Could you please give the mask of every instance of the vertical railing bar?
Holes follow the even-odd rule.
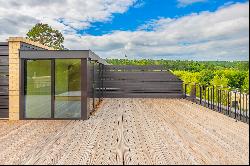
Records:
[[[195,82],[195,100],[197,105],[197,91],[198,93],[197,88],[197,84]]]
[[[218,94],[217,93],[218,100],[217,98],[218,102],[218,113],[220,110],[220,94],[219,96],[220,92],[219,94],[219,88],[217,92]]]
[[[231,118],[231,115],[232,111],[231,113],[232,107],[232,94],[230,90],[229,95],[229,113]]]
[[[232,114],[232,92],[230,90],[230,118]]]
[[[221,89],[219,89],[219,112],[221,112]]]
[[[239,107],[240,111],[240,121],[242,118],[242,107],[241,109],[242,105],[241,107],[242,102],[241,95],[241,90],[240,92],[239,95],[240,93],[239,105],[240,109]]]
[[[213,109],[213,86],[211,89],[211,109]]]
[[[206,107],[207,107],[206,94],[206,86],[205,89],[204,98],[205,104],[204,102],[205,106]]]
[[[226,97],[227,103],[227,115],[229,115],[229,91],[227,89],[226,94],[227,92],[227,99]]]
[[[220,88],[220,112],[222,112],[222,90]]]
[[[214,103],[215,105],[215,93],[214,95],[215,91],[214,86],[213,87],[213,110],[215,107]]]
[[[209,98],[210,100],[209,93],[209,86],[207,89],[207,105],[208,109],[210,107]]]
[[[226,103],[225,107],[226,111],[226,115],[228,115],[228,93],[226,89],[225,92],[225,98],[226,96],[225,101],[226,102],[225,105]]]
[[[221,89],[219,89],[219,112],[221,112]]]
[[[219,100],[218,93],[218,89],[216,87],[216,93],[217,103],[216,101],[217,110],[219,110]]]
[[[227,113],[229,116],[229,91],[227,91]]]
[[[223,105],[224,106],[223,100],[224,94],[224,90],[222,90],[221,94],[222,92],[221,96],[222,94],[221,101],[221,110],[224,115]]]
[[[223,103],[224,105],[223,100],[224,94],[224,90],[222,90],[221,94],[222,92],[221,96],[222,94],[221,99],[221,110],[224,115],[223,105],[224,107]]]
[[[202,105],[202,88],[199,84],[200,92],[200,105]]]
[[[225,100],[224,98],[225,102],[225,109],[226,113],[224,114],[228,115],[228,92],[229,91],[225,90]]]
[[[224,90],[222,90],[221,93],[221,110],[223,113],[224,115],[225,113],[223,107],[224,109],[223,105],[224,107],[224,102],[223,104],[224,100],[223,101],[224,94]]]
[[[185,99],[187,96],[186,91],[187,93],[187,84],[184,84],[184,95]]]
[[[245,111],[245,94],[244,93],[242,94],[243,100],[242,105],[243,103],[242,111],[243,109],[243,115],[246,116]]]
[[[225,90],[223,90],[222,93],[222,109],[224,116],[226,113],[224,108],[225,104],[225,99],[224,101],[225,95]]]
[[[246,95],[246,123],[249,118],[249,111],[247,107],[248,105],[248,101],[247,92]],[[247,115],[247,113],[248,113],[248,114]]]
[[[237,113],[236,102],[237,98],[236,94],[237,95],[235,90],[234,94],[235,92],[235,102],[234,100],[235,106],[234,104],[235,108],[235,120],[237,117]]]
[[[213,100],[212,87],[210,89],[210,109],[212,109],[213,105]]]

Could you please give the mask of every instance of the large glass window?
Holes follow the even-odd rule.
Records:
[[[25,76],[26,74],[25,93],[25,118],[51,118],[51,61],[49,60],[27,60],[26,63],[26,71]]]
[[[81,116],[81,63],[80,59],[56,59],[55,62],[55,118],[80,118]]]
[[[24,118],[60,118],[65,119],[69,118],[76,119],[81,119],[81,59],[56,59],[54,60],[26,60],[24,84],[25,106]]]

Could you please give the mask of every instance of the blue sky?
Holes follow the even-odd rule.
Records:
[[[14,0],[0,0],[0,41],[5,40],[11,36],[24,36],[35,24],[40,22],[48,24],[54,28],[59,30],[65,37],[65,46],[70,49],[91,49],[103,58],[119,58],[140,59],[161,59],[184,60],[249,60],[249,1],[243,0],[52,0],[45,0],[41,1],[33,0],[24,0],[20,1]]]
[[[200,2],[194,3],[186,6],[180,7],[178,6],[179,2],[175,0],[142,0],[135,3],[135,7],[131,7],[126,13],[120,14],[114,14],[112,20],[105,22],[97,22],[93,23],[89,29],[84,30],[80,30],[78,33],[82,34],[101,35],[112,32],[112,31],[117,30],[134,31],[141,25],[152,19],[165,18],[176,18],[191,14],[192,13],[198,13],[204,11],[212,11],[210,12],[216,11],[219,7],[239,2],[246,2],[246,0],[207,0]]]

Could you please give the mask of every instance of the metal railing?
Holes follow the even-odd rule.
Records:
[[[211,109],[233,118],[235,119],[249,124],[249,94],[241,91],[237,89],[225,88],[221,87],[209,86],[204,86],[196,84],[184,84],[184,90],[185,98],[203,106]]]

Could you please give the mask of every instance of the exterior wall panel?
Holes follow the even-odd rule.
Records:
[[[103,84],[105,90],[104,97],[107,98],[184,98],[182,87],[182,81],[168,70],[161,66],[129,66],[124,65],[124,66],[107,65],[104,67]]]
[[[8,43],[6,42],[0,42],[0,119],[8,119],[9,117],[9,87],[8,89],[9,85],[9,60],[8,51],[9,53]]]

